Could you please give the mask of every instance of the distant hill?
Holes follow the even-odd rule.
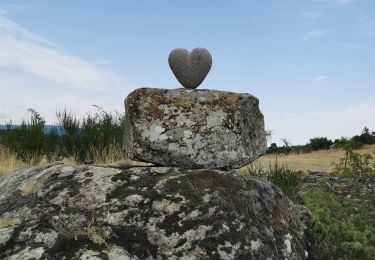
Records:
[[[43,132],[48,133],[52,131],[52,129],[56,129],[58,134],[58,135],[62,135],[64,132],[64,128],[62,126],[50,125],[46,125]],[[6,125],[1,125],[0,123],[0,130],[4,130],[8,128],[7,127]],[[16,128],[20,126],[21,125],[13,125],[10,127],[15,128]]]

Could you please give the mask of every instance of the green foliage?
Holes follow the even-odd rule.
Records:
[[[262,165],[253,163],[247,166],[248,173],[252,176],[268,180],[276,185],[290,198],[294,200],[297,198],[297,193],[299,189],[300,185],[300,181],[299,180],[296,172],[289,168],[286,164],[280,165],[277,160],[273,164],[269,164],[267,169],[264,169]]]
[[[352,141],[355,143],[362,144],[360,145],[371,144],[375,144],[375,132],[370,133],[369,129],[366,127],[365,127],[362,132],[361,135],[357,135],[352,137]]]
[[[45,120],[41,117],[39,113],[33,109],[27,109],[31,114],[31,120],[28,122],[23,121],[21,125],[17,128],[13,128],[10,123],[7,125],[7,129],[4,131],[2,131],[2,143],[11,151],[16,154],[19,159],[30,164],[35,164],[40,161],[47,150],[45,144],[45,137],[44,130]]]
[[[62,109],[64,110],[57,111],[56,115],[58,120],[59,125],[63,127],[64,131],[64,133],[62,136],[62,142],[64,146],[64,149],[63,154],[66,156],[71,156],[74,158],[79,158],[80,142],[80,135],[81,131],[80,127],[80,123],[79,119],[76,118],[73,113],[68,112],[66,109]]]
[[[32,115],[29,123],[24,122],[18,127],[12,127],[10,123],[5,131],[0,131],[0,143],[16,154],[18,158],[27,163],[31,163],[35,164],[39,162],[44,158],[49,161],[56,160],[60,160],[64,157],[72,157],[78,162],[91,161],[97,163],[105,163],[112,162],[119,159],[123,156],[122,149],[124,130],[124,117],[118,113],[112,114],[105,111],[100,106],[94,106],[97,110],[93,115],[88,114],[81,120],[76,117],[65,109],[61,110],[56,113],[59,123],[63,130],[63,133],[58,133],[57,128],[53,128],[48,132],[46,132],[44,119],[33,109],[29,109]]]
[[[366,207],[359,205],[357,201],[347,198],[340,199],[331,193],[318,189],[308,189],[304,198],[304,205],[310,210],[312,217],[314,236],[315,242],[313,246],[314,257],[317,259],[375,259],[375,227],[374,214]],[[354,207],[357,211],[353,211]]]
[[[93,161],[98,158],[104,158],[108,156],[116,157],[121,155],[121,151],[123,142],[124,128],[124,118],[117,114],[113,115],[103,110],[101,107],[95,106],[97,108],[97,112],[93,115],[89,115],[82,120],[82,129],[80,137],[80,145],[81,143],[79,158],[76,158],[81,161],[89,159]]]
[[[362,177],[366,177],[375,180],[375,150],[373,155],[367,153],[363,154],[358,153],[353,151],[353,149],[347,145],[344,157],[340,159],[339,163],[335,165],[334,171],[347,177],[352,177],[357,178]]]
[[[63,154],[64,149],[61,136],[59,135],[56,127],[54,127],[49,130],[49,132],[45,133],[44,138],[44,146],[43,153],[46,158],[47,161],[49,162],[63,159],[64,153]]]
[[[282,138],[283,145],[278,147],[276,143],[272,143],[270,147],[266,149],[266,154],[289,154],[292,150],[289,142],[284,138],[283,140]]]
[[[266,153],[267,154],[272,154],[279,153],[279,148],[276,143],[271,143],[271,145],[267,148]]]
[[[276,143],[271,143],[270,147],[268,147],[266,153],[269,154],[278,154],[282,153],[286,154],[291,153],[308,153],[312,151],[325,149],[336,148],[344,148],[349,146],[353,149],[358,149],[365,145],[375,144],[375,131],[370,132],[370,131],[366,126],[360,135],[353,136],[352,138],[348,138],[342,137],[339,139],[335,139],[333,143],[331,140],[326,137],[318,137],[312,138],[308,144],[302,145],[291,145],[285,140],[287,139],[282,139],[283,145],[278,147]]]
[[[286,164],[280,165],[277,161],[273,164],[269,164],[267,176],[270,181],[282,189],[284,193],[286,193],[288,197],[292,199],[296,199],[297,193],[299,189],[300,183],[296,172],[290,169]]]
[[[112,114],[105,111],[101,107],[93,105],[98,110],[92,115],[89,114],[81,120],[77,119],[74,115],[65,109],[57,113],[59,124],[64,128],[64,134],[62,137],[63,143],[66,149],[66,156],[72,156],[76,161],[81,162],[90,161],[97,162],[114,161],[118,159],[122,156],[122,151],[121,153],[124,131],[124,117],[118,114]]]
[[[310,146],[312,151],[327,149],[329,149],[333,143],[331,140],[327,139],[327,137],[318,137],[310,139],[310,143],[307,145]]]

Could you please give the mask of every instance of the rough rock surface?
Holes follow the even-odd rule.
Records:
[[[92,166],[70,166],[62,164],[54,164],[48,166],[20,170],[0,180],[0,259],[252,259],[305,259],[307,254],[306,249],[306,226],[298,209],[277,187],[268,182],[242,175],[236,170],[229,171],[207,170],[186,170],[168,167],[139,167],[126,169]]]
[[[171,69],[174,74],[179,82],[186,88],[194,89],[198,87],[203,81],[207,75],[210,70],[212,63],[212,58],[210,54],[207,49],[201,48],[195,48],[190,52],[187,50],[182,48],[178,48],[171,51],[168,60]]]
[[[141,88],[129,94],[125,102],[126,111],[125,126],[125,150],[130,159],[149,162],[164,166],[174,166],[193,169],[203,168],[220,169],[228,169],[239,168],[250,163],[266,150],[266,143],[263,116],[258,107],[258,99],[248,94],[240,94],[213,90],[165,89]]]

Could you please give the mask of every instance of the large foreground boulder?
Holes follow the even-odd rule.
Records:
[[[126,108],[125,129],[125,150],[130,159],[149,162],[163,166],[174,166],[192,169],[202,168],[221,169],[228,169],[239,168],[250,163],[266,150],[266,142],[263,116],[258,107],[258,99],[251,95],[211,90],[171,89],[164,89],[142,88],[134,91],[126,99],[125,104]]]
[[[17,171],[0,181],[0,259],[252,259],[306,259],[306,225],[301,219],[300,211],[277,187],[268,182],[242,175],[238,171],[196,170],[186,170],[168,167],[141,167],[124,169],[109,167],[87,166],[68,166],[61,163],[48,166]]]

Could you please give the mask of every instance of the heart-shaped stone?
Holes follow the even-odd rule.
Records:
[[[201,48],[194,48],[189,54],[189,51],[185,49],[181,48],[173,49],[168,58],[169,65],[172,71],[179,82],[186,88],[190,89],[194,89],[198,87],[203,81],[207,75],[210,70],[212,63],[212,58],[210,54],[207,49]]]

